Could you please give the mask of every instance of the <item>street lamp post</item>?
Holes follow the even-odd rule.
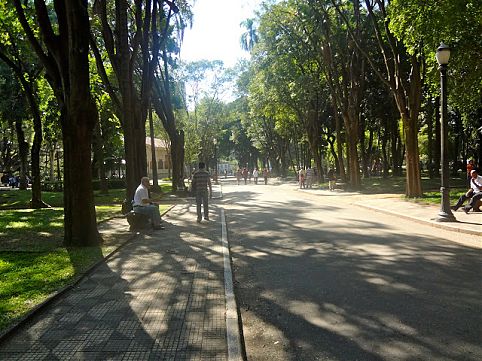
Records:
[[[217,186],[218,183],[218,175],[217,152],[217,140],[215,137],[213,140],[214,148],[215,168],[214,177],[214,181]]]
[[[441,109],[440,116],[441,144],[441,208],[435,220],[439,222],[454,222],[456,219],[452,212],[450,207],[449,188],[449,172],[447,152],[447,139],[448,135],[447,122],[447,76],[447,66],[450,56],[450,48],[442,42],[436,51],[436,58],[439,65],[441,88]]]

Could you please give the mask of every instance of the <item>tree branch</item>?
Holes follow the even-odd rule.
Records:
[[[122,107],[120,100],[117,96],[116,92],[108,78],[103,61],[102,57],[92,34],[90,34],[90,40],[89,38],[91,48],[95,58],[96,62],[97,69],[104,85],[105,85],[106,89],[116,108],[118,113],[120,115]],[[121,122],[122,124],[122,119]]]

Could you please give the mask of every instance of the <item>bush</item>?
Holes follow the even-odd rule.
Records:
[[[41,184],[41,190],[47,192],[62,192],[63,190],[63,181],[46,181]]]
[[[126,180],[124,179],[108,179],[108,189],[124,189],[127,187]],[[96,190],[100,190],[100,180],[96,179],[94,180],[93,181],[93,189]]]
[[[41,188],[42,191],[51,192],[63,192],[63,181],[47,181],[42,183]],[[125,179],[108,179],[108,189],[126,189],[126,183]],[[93,186],[93,190],[100,190],[100,180],[97,179],[92,182]]]

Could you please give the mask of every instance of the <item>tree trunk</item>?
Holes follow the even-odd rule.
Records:
[[[89,246],[98,245],[100,241],[100,236],[97,229],[96,218],[92,186],[91,155],[92,131],[88,125],[97,117],[95,105],[91,105],[83,99],[75,100],[73,96],[69,99],[70,106],[67,112],[69,118],[62,127],[64,148],[64,226],[65,235],[64,242],[67,246]]]
[[[156,191],[160,191],[159,183],[158,178],[158,172],[156,152],[155,141],[154,127],[152,115],[152,109],[153,108],[149,107],[149,125],[150,141],[151,147],[152,179],[152,186]]]
[[[68,25],[68,33],[63,35],[69,38],[64,61],[58,64],[60,74],[62,78],[63,89],[62,120],[61,118],[64,150],[64,243],[68,246],[91,246],[98,245],[101,240],[97,227],[92,182],[92,170],[91,163],[93,130],[98,120],[98,115],[96,105],[90,94],[90,77],[88,55],[90,30],[86,4],[81,1],[68,1],[66,5],[66,21]]]
[[[28,154],[29,148],[28,144],[25,140],[25,133],[22,128],[23,122],[19,118],[15,122],[15,126],[17,138],[19,149],[20,171],[20,175],[19,190],[27,190],[27,176],[28,158]]]
[[[31,150],[31,166],[32,194],[30,202],[30,207],[35,209],[49,207],[47,204],[42,201],[41,186],[40,161],[40,152],[42,141],[42,126],[40,116],[39,114],[33,116],[34,130],[34,135],[33,142]]]
[[[337,169],[337,173],[340,177],[340,180],[344,183],[346,183],[346,177],[344,161],[343,156],[343,145],[341,129],[341,122],[339,114],[337,109],[335,105],[334,107],[334,112],[336,132],[337,145],[338,157],[338,162],[336,165]]]
[[[171,139],[171,148],[172,178],[172,182],[173,190],[183,189],[185,188],[184,181],[184,130],[178,131],[176,136]]]
[[[344,112],[343,117],[346,130],[347,140],[347,148],[349,168],[349,181],[351,188],[356,190],[360,189],[361,185],[360,170],[358,156],[358,151],[357,147],[358,143],[358,122],[356,117],[352,114],[348,114],[348,112]]]
[[[145,122],[141,122],[140,117],[140,111],[136,111],[136,107],[128,103],[134,102],[134,98],[130,100],[123,103],[125,118],[123,126],[124,132],[124,145],[126,161],[126,181],[127,183],[126,196],[128,200],[132,200],[134,195],[135,190],[139,184],[142,177],[147,176],[146,136],[145,126]],[[128,121],[127,117],[131,118]]]
[[[403,121],[405,125],[405,143],[406,151],[405,149],[406,157],[405,156],[406,164],[406,196],[411,197],[420,197],[422,194],[419,159],[418,140],[418,128],[416,125],[416,121],[410,121],[406,119]]]
[[[433,163],[433,145],[434,141],[433,132],[433,106],[432,101],[433,100],[429,99],[426,110],[427,128],[427,168],[430,180],[434,178]]]
[[[383,177],[384,179],[388,177],[389,173],[389,163],[387,146],[389,135],[388,129],[385,129],[382,140],[382,146],[383,166]]]
[[[97,168],[98,176],[100,187],[100,192],[103,194],[108,194],[108,184],[106,176],[104,161],[104,154],[103,141],[101,129],[100,118],[99,121],[96,125],[94,132],[95,137],[94,146],[95,157],[97,160]]]

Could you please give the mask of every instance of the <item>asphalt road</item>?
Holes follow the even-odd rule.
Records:
[[[298,191],[295,185],[239,185],[223,185],[224,198],[221,205],[225,208],[238,304],[241,313],[247,358],[251,361],[338,360],[482,360],[482,273],[480,250],[460,245],[450,240],[460,235],[353,206],[350,196],[322,196]]]

